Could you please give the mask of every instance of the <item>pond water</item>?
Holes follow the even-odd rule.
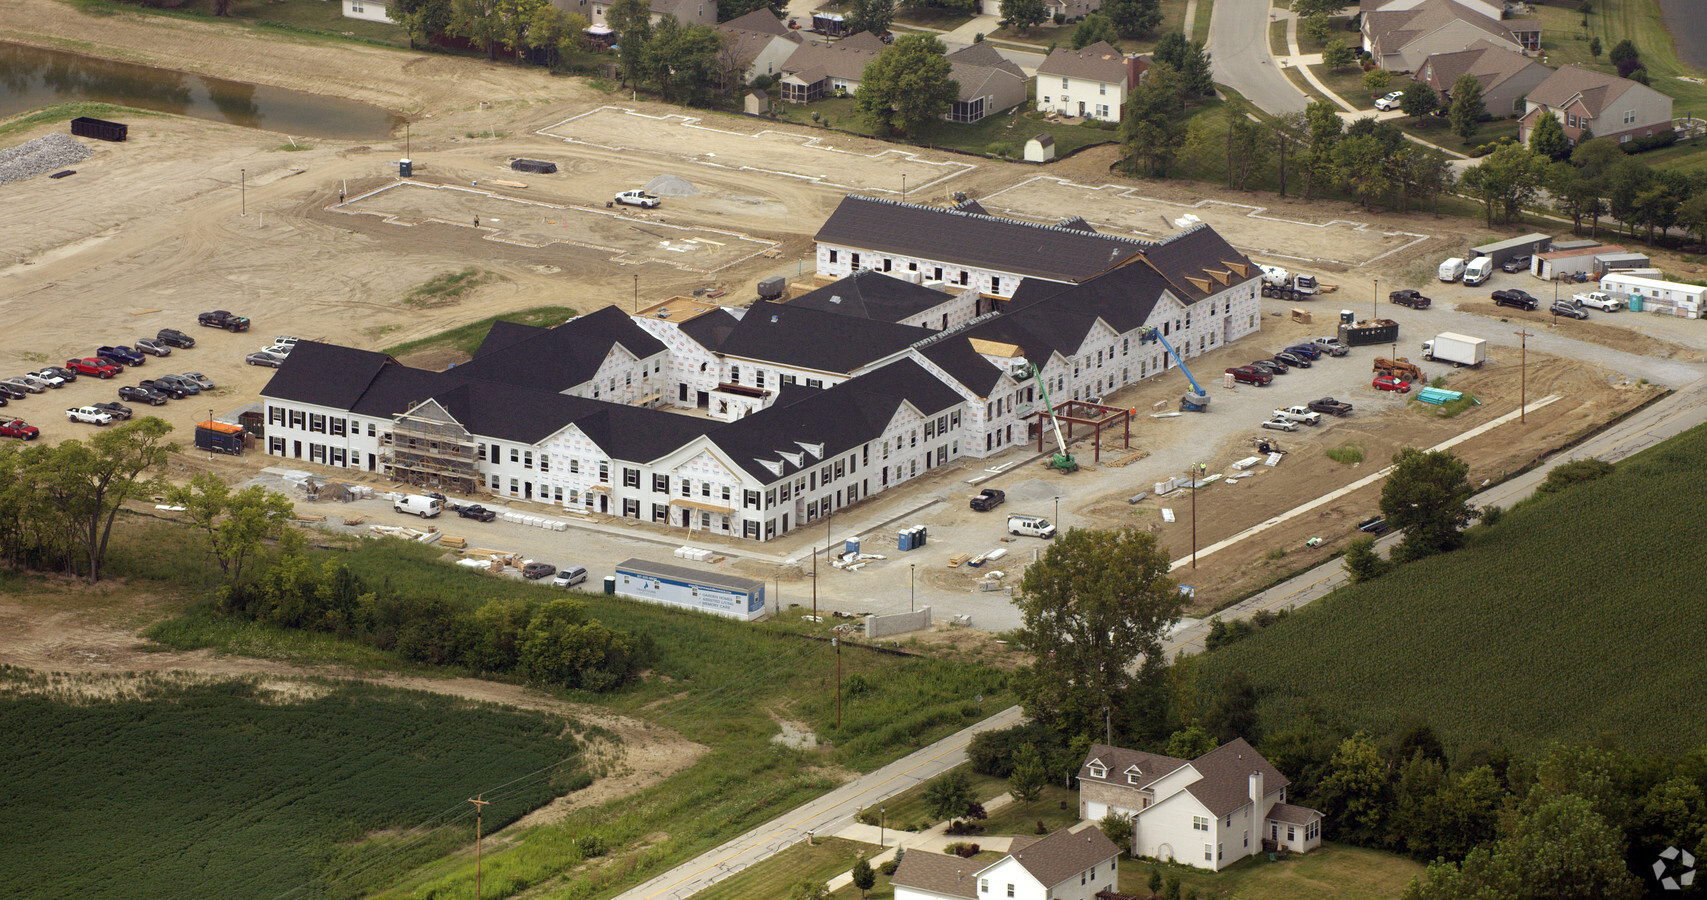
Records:
[[[160,111],[297,136],[339,140],[385,140],[405,120],[380,107],[325,96],[95,58],[76,54],[0,42],[0,119],[57,103],[94,101]]]
[[[1697,70],[1698,74],[1707,75],[1707,11],[1700,0],[1658,0],[1663,20],[1671,37],[1680,61]],[[1678,109],[1679,116],[1684,111]]]

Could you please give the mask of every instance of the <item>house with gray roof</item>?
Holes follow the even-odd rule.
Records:
[[[1559,68],[1527,95],[1525,112],[1520,122],[1520,139],[1526,142],[1540,116],[1551,115],[1559,119],[1567,137],[1573,144],[1587,131],[1597,138],[1612,138],[1622,143],[1672,131],[1672,98],[1638,82],[1574,65]]]
[[[1037,110],[1119,123],[1126,94],[1139,84],[1143,74],[1149,67],[1149,57],[1127,55],[1105,41],[1100,41],[1079,50],[1056,48],[1036,69]]]
[[[780,67],[783,102],[808,103],[843,90],[850,95],[857,93],[866,66],[882,52],[885,46],[878,37],[867,32],[860,32],[833,43],[804,40]]]
[[[744,82],[749,83],[761,76],[778,74],[786,60],[805,42],[798,32],[787,28],[779,18],[765,6],[715,27],[724,44],[723,58],[734,66],[741,69]]]
[[[1452,88],[1461,76],[1468,75],[1476,78],[1480,85],[1484,104],[1490,114],[1498,116],[1521,114],[1525,111],[1524,98],[1554,72],[1533,58],[1487,41],[1479,40],[1466,50],[1430,55],[1417,72],[1416,78],[1430,85],[1450,105]]]
[[[987,116],[1006,111],[1026,101],[1028,80],[1023,70],[1015,63],[1005,58],[988,42],[977,42],[946,56],[951,68],[951,77],[959,86],[959,94],[945,118],[955,122],[974,123]]]
[[[1430,55],[1466,50],[1478,42],[1487,42],[1512,52],[1540,52],[1541,26],[1538,20],[1504,20],[1486,15],[1483,10],[1452,0],[1422,0],[1415,5],[1402,8],[1396,4],[1365,13],[1361,25],[1363,47],[1381,68],[1397,72],[1416,72]]]
[[[1027,835],[1014,837],[1006,854],[990,864],[918,850],[905,853],[892,878],[896,900],[995,900],[999,898],[1021,900],[1093,900],[1101,892],[1117,890],[1119,848],[1095,827],[1082,827],[1076,831],[1062,830],[1041,838]]]
[[[1093,745],[1079,771],[1082,818],[1098,820],[1111,813],[1131,819],[1134,827],[1132,854],[1182,863],[1216,871],[1267,849],[1306,852],[1320,845],[1321,813],[1286,802],[1287,779],[1241,737],[1189,761],[1101,744]]]

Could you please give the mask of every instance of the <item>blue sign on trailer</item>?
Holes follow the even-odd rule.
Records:
[[[630,558],[615,568],[615,594],[628,598],[686,608],[751,621],[764,615],[766,602],[764,581],[737,576]]]

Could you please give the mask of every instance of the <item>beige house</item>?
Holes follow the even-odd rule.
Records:
[[[1005,111],[1023,103],[1027,96],[1028,79],[1020,67],[1004,57],[987,42],[978,42],[946,56],[951,66],[951,77],[959,86],[959,93],[950,112],[944,116],[954,122],[974,123],[989,115]]]
[[[1320,846],[1321,813],[1285,802],[1288,780],[1243,739],[1236,739],[1191,761],[1101,744],[1093,745],[1080,771],[1080,816],[1094,821],[1112,813],[1133,821],[1133,855],[1173,861],[1216,871],[1267,849],[1306,852]]]
[[[860,32],[834,43],[825,43],[808,41],[801,43],[780,67],[783,102],[806,103],[835,94],[838,90],[856,94],[866,66],[882,52],[885,46],[878,37],[868,32]]]
[[[1100,892],[1119,889],[1118,859],[1121,849],[1094,827],[1084,827],[1077,831],[1062,830],[1042,838],[1026,835],[1013,837],[1007,853],[993,862],[948,856],[919,849],[906,852],[891,878],[895,900],[1094,900]]]
[[[1541,31],[1538,20],[1499,20],[1454,0],[1422,0],[1413,7],[1398,9],[1384,7],[1363,15],[1362,26],[1363,49],[1369,52],[1380,67],[1397,72],[1416,72],[1430,55],[1467,50],[1480,41],[1515,52],[1539,52]]]
[[[1149,63],[1148,57],[1125,55],[1107,42],[1099,41],[1080,50],[1057,48],[1036,69],[1037,110],[1113,122],[1119,122],[1126,93],[1138,84]]]
[[[650,23],[656,25],[666,15],[674,15],[682,24],[716,25],[718,16],[717,0],[650,0]],[[592,26],[605,26],[607,12],[612,0],[554,0],[554,4],[570,12],[576,12],[586,17]]]
[[[1592,137],[1611,137],[1623,143],[1672,130],[1672,98],[1631,80],[1575,66],[1565,66],[1557,70],[1527,95],[1525,113],[1520,123],[1520,139],[1526,142],[1540,116],[1550,114],[1559,119],[1573,145],[1585,131],[1592,131]]]
[[[748,83],[763,75],[777,75],[786,61],[805,42],[798,33],[789,29],[767,8],[762,8],[715,27],[724,42],[724,58],[731,63],[730,70],[737,65],[741,67],[744,81]]]
[[[1498,116],[1522,114],[1525,110],[1524,98],[1554,71],[1525,55],[1487,41],[1477,41],[1470,49],[1453,53],[1439,53],[1429,56],[1417,72],[1417,79],[1427,83],[1450,104],[1451,90],[1461,76],[1468,74],[1476,78],[1481,86],[1484,105],[1490,114]]]

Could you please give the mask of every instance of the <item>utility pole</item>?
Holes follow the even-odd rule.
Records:
[[[240,168],[240,193],[241,215],[246,217],[246,168]]]
[[[1372,298],[1372,322],[1379,317],[1379,277],[1374,277],[1374,295]]]
[[[1513,333],[1520,337],[1521,346],[1520,379],[1520,423],[1526,423],[1526,347],[1527,337],[1532,335],[1525,330],[1521,330]]]
[[[210,434],[210,440],[208,450],[208,458],[211,462],[213,458],[213,444]],[[210,430],[213,423],[213,409],[209,409],[208,423]]]
[[[1286,158],[1287,140],[1283,131],[1279,136],[1279,195],[1282,199],[1286,199],[1286,170],[1285,166]]]
[[[475,888],[475,900],[480,900],[481,894],[482,848],[482,835],[481,830],[483,807],[491,802],[477,798],[471,798],[468,802],[475,805],[477,815],[476,824],[477,850],[477,864]]]
[[[1200,473],[1206,469],[1206,464],[1200,463],[1194,463],[1188,469],[1192,501],[1192,569],[1196,570],[1197,556],[1196,501],[1198,486],[1198,480]]]
[[[842,702],[841,679],[841,654],[838,638],[832,637],[832,645],[836,652],[836,686],[837,720],[836,725],[838,732],[841,727],[841,710]]]
[[[633,297],[634,313],[638,315],[638,274],[633,272]]]
[[[909,583],[910,595],[910,612],[916,611],[916,591],[915,587],[916,571],[916,564],[909,563],[910,577]]]

